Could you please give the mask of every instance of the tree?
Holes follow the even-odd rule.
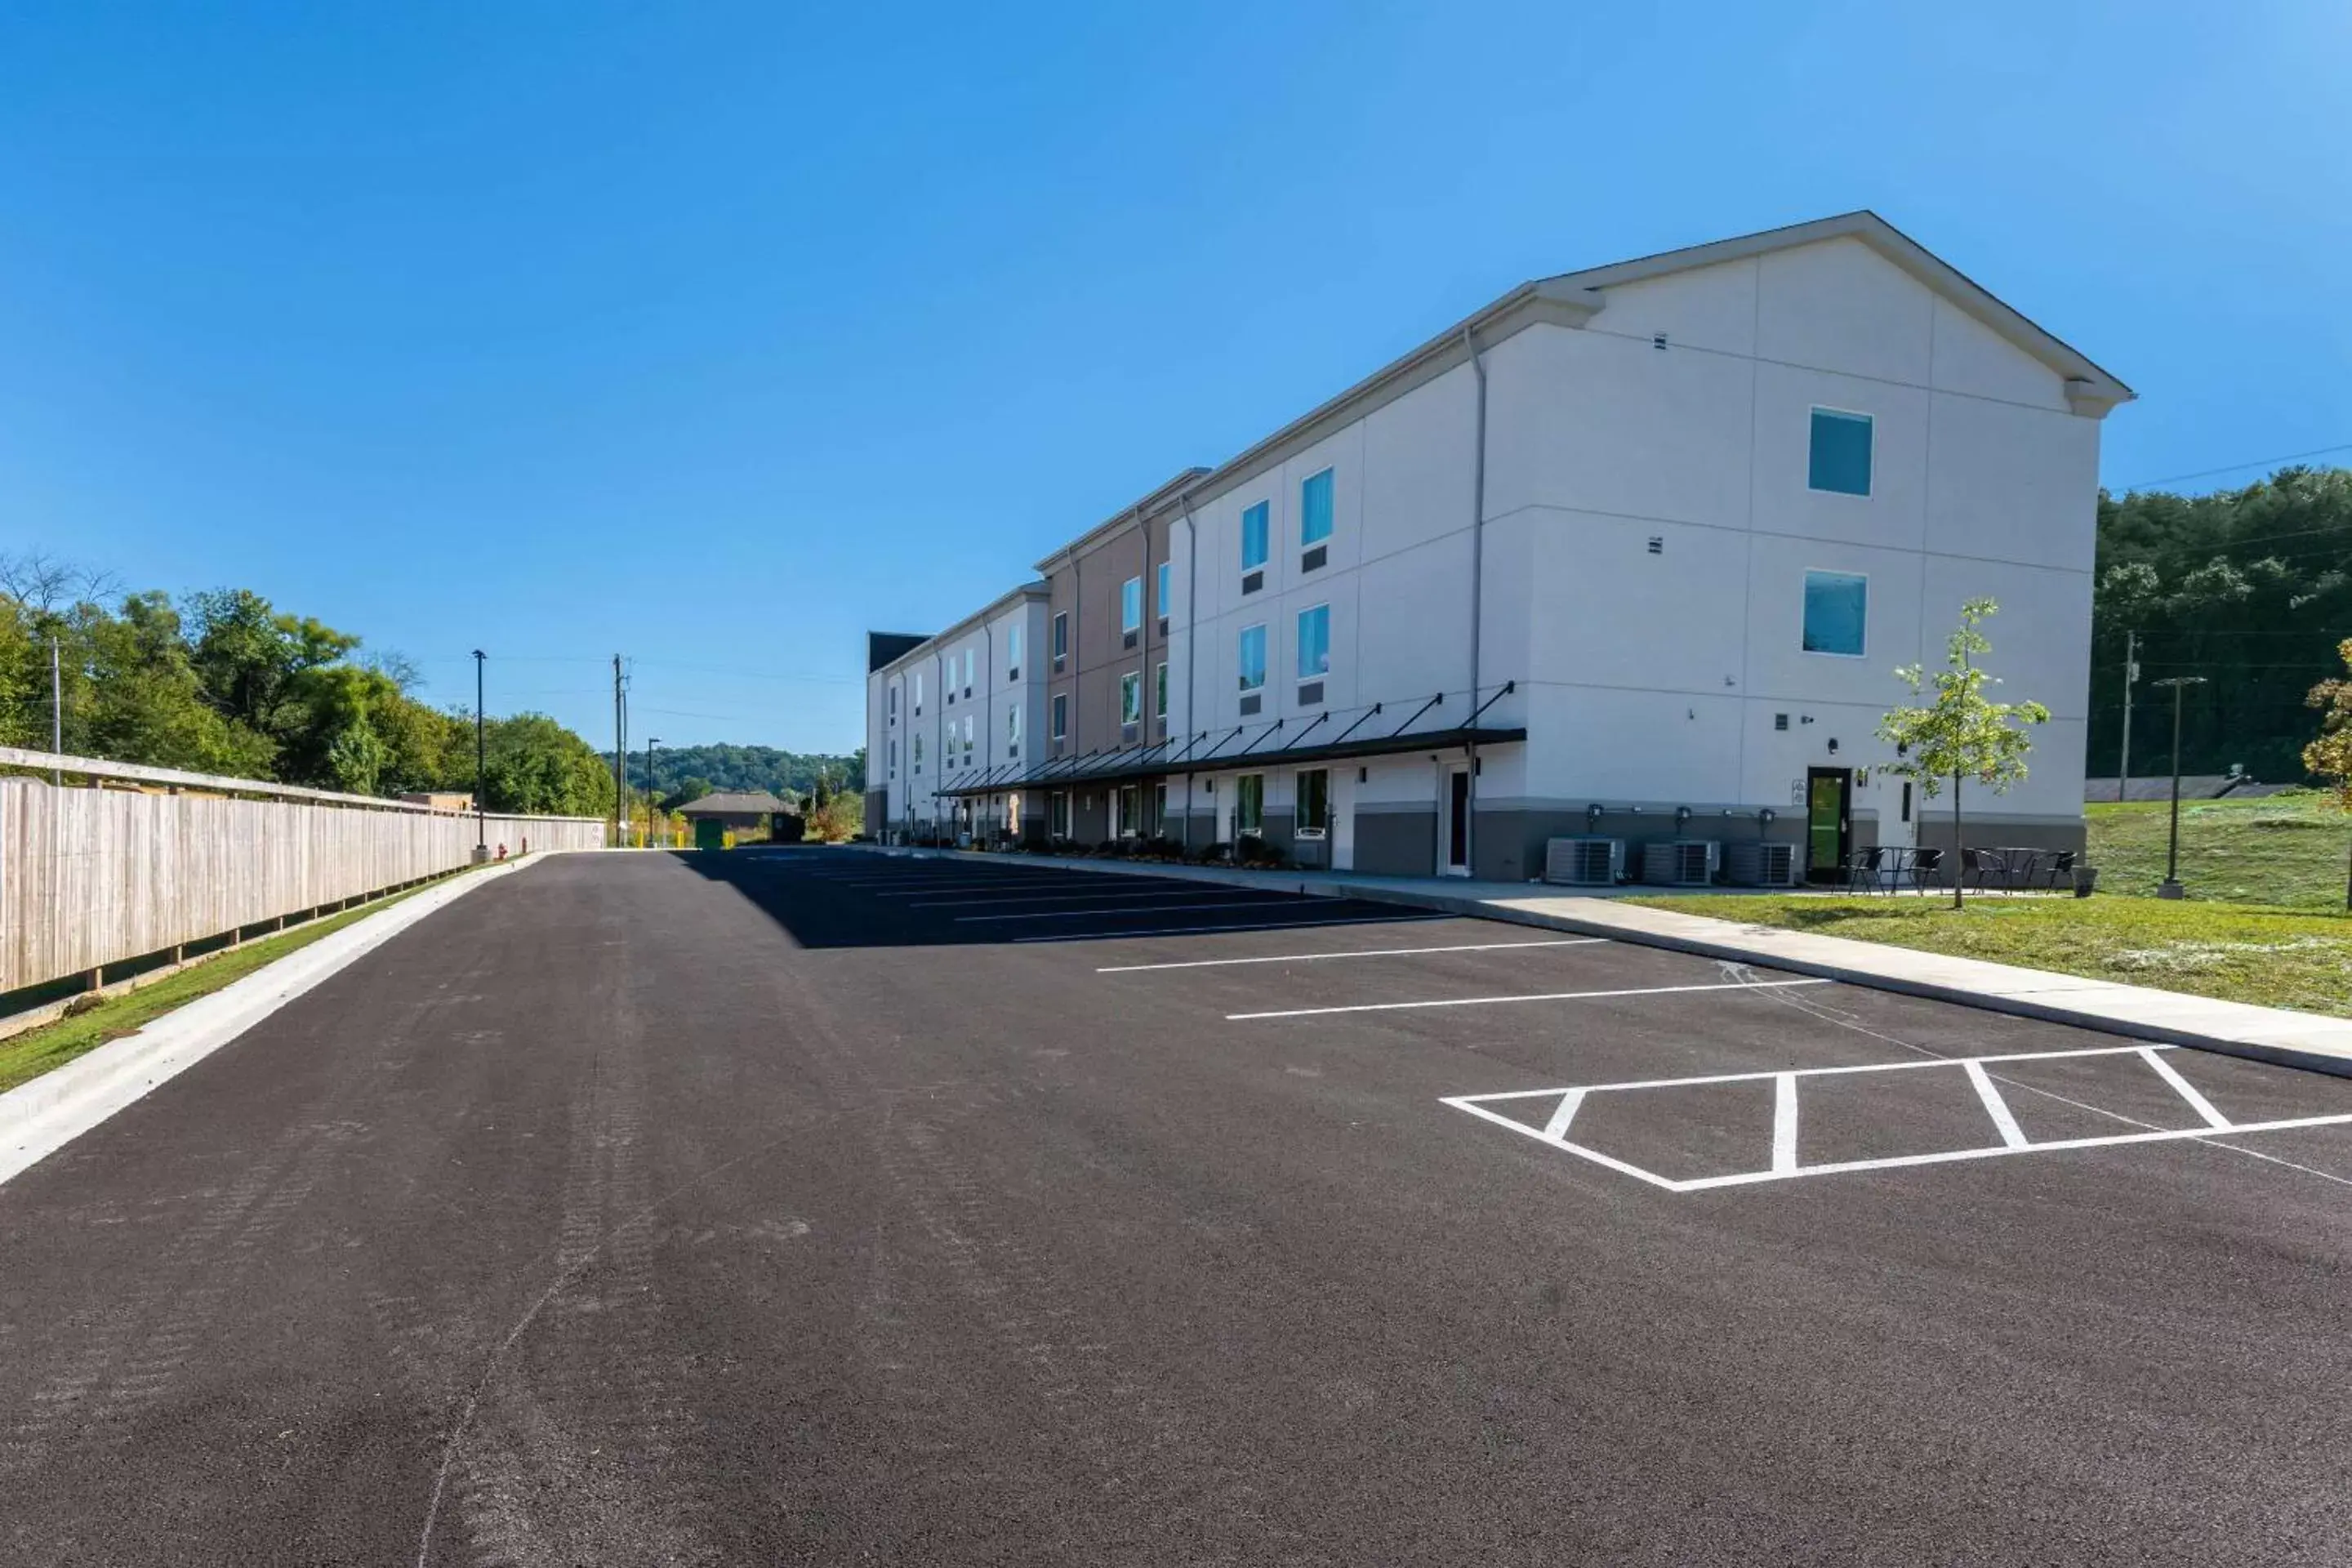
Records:
[[[1953,846],[1952,880],[1955,909],[1962,906],[1964,896],[1958,859],[1962,842],[1961,780],[1972,776],[2000,795],[2026,776],[2025,757],[2032,741],[2021,726],[2045,723],[2051,715],[2039,701],[1995,702],[1985,692],[2000,683],[1974,661],[1992,649],[1979,626],[1999,611],[1997,604],[1988,597],[1964,603],[1959,624],[1948,641],[1948,668],[1930,677],[1920,663],[1900,668],[1894,674],[1909,688],[1915,701],[1891,709],[1879,722],[1878,736],[1897,747],[1899,760],[1887,770],[1917,782],[1926,799],[1936,799],[1947,781],[1952,785]],[[1916,700],[1931,683],[1934,698],[1924,705]]]
[[[2340,643],[2336,651],[2347,668],[2347,677],[2328,679],[2314,687],[2306,696],[2307,705],[2323,712],[2321,734],[2305,748],[2301,757],[2308,772],[2329,782],[2341,810],[2352,814],[2352,637]],[[2352,912],[2352,853],[2347,854],[2347,910]]]

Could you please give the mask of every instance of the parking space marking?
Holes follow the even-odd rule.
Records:
[[[2192,1140],[2242,1153],[2256,1152],[2212,1142],[2217,1137],[2352,1124],[2352,1112],[2234,1123],[2223,1119],[2203,1126],[2034,1142],[2023,1132],[1986,1072],[1988,1065],[2084,1058],[2138,1056],[2171,1083],[2179,1077],[2159,1055],[2178,1047],[2134,1045],[1774,1071],[1755,1071],[1443,1098],[1441,1103],[1676,1194],[1817,1176],[1956,1163],[2024,1153],[2062,1152]],[[1564,1137],[1578,1110],[1595,1094],[1667,1089],[1768,1080],[1775,1084],[1775,1110],[1769,1165],[1760,1169],[1681,1179],[1665,1177]],[[1801,1079],[1875,1073],[1927,1071],[1958,1067],[1969,1076],[2001,1141],[1999,1144],[1806,1165],[1797,1160],[1796,1137]],[[1496,1102],[1557,1097],[1559,1102],[1541,1129],[1491,1109]],[[2220,1116],[2183,1079],[2174,1085],[2201,1118]]]
[[[1346,925],[1378,923],[1390,925],[1432,921],[1455,917],[1432,915],[1428,916],[1391,915],[1319,917],[1308,913],[1297,920],[1259,923],[1234,922],[1183,927],[1138,927],[1115,931],[1017,937],[1014,943],[1053,943],[1164,936],[1284,930],[1310,930]],[[1121,911],[1131,916],[1150,911],[1130,910]],[[1169,913],[1186,912],[1181,906]]]
[[[2007,1147],[2013,1149],[2024,1147],[2029,1141],[2002,1096],[1979,1060],[1969,1059],[1963,1066],[1981,1102]]]
[[[1695,984],[1459,998],[1447,998],[1278,1010],[1226,1015],[1227,1021],[1256,1021],[1343,1014],[1543,1002],[1628,997],[1675,994],[1752,991],[1830,984],[1835,983],[1826,978],[1798,978],[1790,980],[1713,983]]]
[[[1028,893],[956,899],[908,904],[908,909],[931,909],[970,907],[992,904],[1057,902],[1092,899],[1132,900],[1148,899],[1192,898],[1229,894],[1239,889],[1215,889],[1195,890],[1162,888],[1134,891],[1105,892],[1098,889],[1049,894]],[[1260,898],[1292,897],[1276,889],[1266,889],[1257,894]]]
[[[1097,915],[1131,915],[1154,911],[1129,906],[1054,911],[1028,911],[1010,914],[971,915],[954,917],[958,923],[1068,919]],[[1168,906],[1168,913],[1188,913],[1196,910],[1224,909],[1250,909],[1264,910],[1271,907],[1263,897],[1252,900],[1184,904]]]
[[[2151,1068],[2212,1128],[2224,1128],[2230,1125],[2229,1119],[2218,1110],[2206,1098],[2152,1047],[2142,1047],[2141,1053]]]
[[[1356,950],[1328,953],[1300,953],[1241,957],[1098,967],[1097,973],[1115,973],[1203,967],[1375,957],[1387,957],[1458,952],[1549,948],[1606,943],[1610,939],[1595,937],[1579,937],[1551,940],[1467,944],[1402,949]]]

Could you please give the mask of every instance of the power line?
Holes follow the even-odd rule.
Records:
[[[2128,483],[2120,488],[2126,492],[2197,479],[2242,471],[2247,469],[2295,461],[2304,458],[2352,450],[2352,441],[2302,452],[2230,465],[2208,469]]]

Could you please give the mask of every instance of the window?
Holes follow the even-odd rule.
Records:
[[[1114,836],[1121,838],[1138,837],[1142,830],[1140,785],[1128,784],[1118,787],[1114,795],[1115,817]]]
[[[1297,806],[1295,826],[1299,831],[1327,832],[1329,826],[1329,776],[1328,769],[1300,770],[1296,778]]]
[[[887,711],[894,721],[898,711],[898,689],[895,685],[888,689]]]
[[[962,751],[967,765],[969,765],[974,750],[974,717],[968,713],[963,720],[962,742]]]
[[[1069,794],[1066,791],[1049,793],[1049,832],[1055,837],[1066,839],[1071,832],[1071,813]]]
[[[974,682],[976,661],[976,650],[969,646],[963,652],[963,683],[966,697],[971,696],[971,689]]]
[[[921,773],[924,752],[923,738],[919,733],[913,737],[911,743],[911,761],[913,772],[918,774]]]
[[[888,742],[888,763],[890,775],[894,777],[898,764],[898,742],[894,739]]]
[[[1007,626],[1006,660],[1009,679],[1017,679],[1022,658],[1023,627],[1017,620]]]
[[[1257,836],[1263,829],[1264,778],[1262,774],[1252,773],[1238,776],[1235,781],[1234,800],[1235,836]]]
[[[923,672],[918,671],[913,674],[912,704],[914,712],[919,716],[921,712],[924,695]]]
[[[1241,567],[1245,573],[1264,566],[1268,558],[1270,502],[1261,501],[1244,510],[1241,521]]]
[[[1328,674],[1329,665],[1329,605],[1322,605],[1299,612],[1297,618],[1297,678],[1302,680]]]
[[[1809,486],[1812,490],[1867,497],[1871,494],[1873,421],[1871,416],[1816,407],[1811,409]]]
[[[1067,611],[1055,614],[1052,622],[1052,657],[1057,667],[1066,658],[1068,640],[1068,621]]]
[[[1155,589],[1156,611],[1159,617],[1165,619],[1171,614],[1172,583],[1172,562],[1163,560],[1155,570]]]
[[[1823,571],[1807,571],[1804,581],[1802,648],[1807,652],[1861,658],[1865,650],[1867,578],[1861,575]]]
[[[1154,711],[1159,718],[1165,720],[1169,715],[1168,698],[1168,662],[1162,661],[1156,665]]]
[[[1007,710],[1007,737],[1009,744],[1016,756],[1022,733],[1023,710],[1016,704]]]
[[[1057,693],[1052,698],[1051,738],[1057,742],[1066,738],[1067,702],[1067,693]]]
[[[1120,598],[1122,633],[1134,633],[1141,625],[1143,611],[1143,591],[1142,579],[1139,576],[1127,579],[1122,585]]]
[[[1136,670],[1120,676],[1120,721],[1123,726],[1132,726],[1139,722],[1141,716],[1141,673]]]
[[[1244,691],[1255,690],[1264,686],[1265,679],[1266,654],[1266,629],[1263,623],[1244,628],[1239,635],[1239,686]]]
[[[1333,469],[1327,468],[1304,479],[1301,489],[1300,542],[1302,547],[1313,545],[1329,538],[1333,531]]]

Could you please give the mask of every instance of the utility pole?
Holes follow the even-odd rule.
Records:
[[[2128,799],[2129,763],[2134,688],[2140,673],[2137,659],[2137,631],[2128,630],[2127,637],[2123,704],[2119,773],[2118,803]]]
[[[2167,878],[2158,889],[2159,899],[2180,900],[2186,895],[2176,875],[2179,833],[2180,756],[2182,696],[2187,687],[2207,683],[2207,677],[2185,676],[2164,679],[2154,683],[2158,688],[2171,688],[2175,696],[2169,840]]]
[[[478,842],[474,858],[478,864],[488,859],[484,818],[486,786],[486,759],[484,691],[484,663],[486,656],[483,650],[475,649],[472,656],[477,663],[478,687],[476,712],[477,743],[477,782],[475,793],[477,813]]]
[[[616,789],[614,815],[614,845],[615,848],[625,847],[623,805],[625,794],[625,763],[623,742],[622,657],[616,653],[613,659],[614,737],[614,778]]]
[[[648,846],[653,847],[652,835],[657,794],[655,756],[656,748],[660,742],[658,737],[648,737],[646,742],[648,812]]]
[[[53,633],[50,637],[52,689],[52,754],[62,754],[62,710],[59,640]],[[61,770],[53,770],[53,785],[61,787],[62,777]]]

